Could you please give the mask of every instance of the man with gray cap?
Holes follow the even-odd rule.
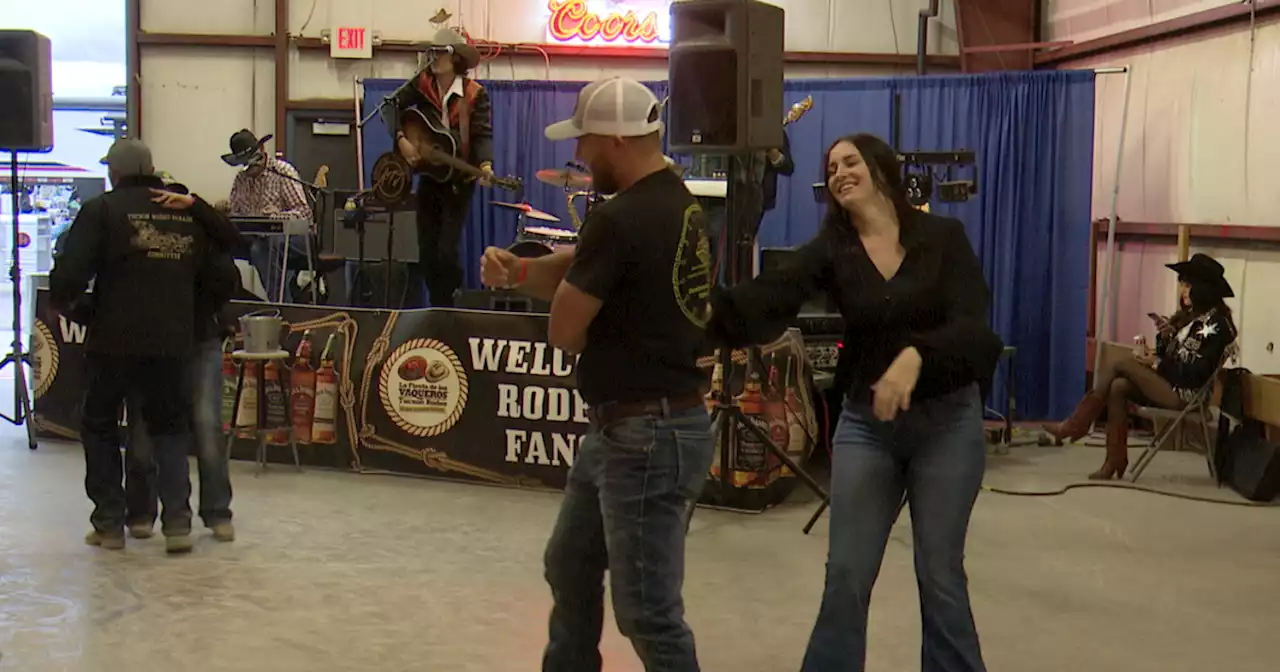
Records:
[[[682,593],[686,525],[714,457],[710,421],[701,399],[706,380],[695,361],[705,351],[703,332],[709,316],[711,261],[703,211],[663,158],[659,102],[648,88],[631,79],[612,78],[591,83],[580,92],[573,118],[547,127],[546,136],[552,140],[577,139],[576,158],[590,168],[596,189],[616,196],[590,211],[576,248],[537,259],[519,259],[504,249],[488,248],[482,261],[482,279],[491,286],[513,287],[528,295],[552,301],[548,335],[551,345],[580,355],[577,366],[578,389],[589,407],[590,428],[571,467],[565,498],[546,553],[546,575],[554,597],[544,672],[599,671],[602,665],[598,648],[603,616],[603,578],[608,570],[618,629],[631,640],[647,671],[686,672],[698,670],[693,636],[684,619]]]
[[[166,207],[162,181],[156,177],[150,150],[138,140],[117,140],[105,158],[113,190],[86,202],[70,228],[49,279],[51,303],[60,311],[83,301],[85,292],[92,281],[92,310],[86,342],[86,380],[81,432],[86,458],[86,491],[94,506],[87,543],[109,549],[123,549],[126,508],[121,466],[119,420],[124,399],[136,394],[149,431],[159,469],[158,485],[167,551],[184,553],[192,548],[188,453],[191,442],[189,393],[183,376],[195,342],[195,318],[202,296],[224,296],[233,291],[230,280],[217,267],[208,234],[192,214]]]

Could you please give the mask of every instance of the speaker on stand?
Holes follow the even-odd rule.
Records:
[[[51,43],[44,35],[28,30],[1,30],[0,35],[0,148],[9,152],[9,164],[12,206],[11,261],[9,276],[12,287],[13,342],[11,351],[0,362],[0,370],[12,364],[14,368],[14,411],[11,416],[0,412],[0,417],[14,425],[26,425],[29,448],[33,450],[37,447],[26,368],[32,364],[30,354],[25,351],[22,335],[22,307],[20,257],[20,192],[18,152],[48,152],[53,146]]]

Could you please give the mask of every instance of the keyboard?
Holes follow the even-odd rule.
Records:
[[[242,217],[230,217],[231,222],[236,226],[241,233],[249,235],[283,235],[287,228],[289,235],[305,235],[310,232],[311,221],[302,219],[290,219],[266,217]]]

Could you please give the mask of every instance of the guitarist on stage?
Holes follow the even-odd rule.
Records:
[[[400,128],[404,110],[415,107],[450,131],[459,149],[458,158],[477,167],[487,175],[479,181],[485,186],[489,185],[488,177],[493,175],[493,159],[491,106],[487,91],[466,74],[480,62],[479,51],[454,30],[442,29],[426,47],[430,65],[417,76],[417,81],[401,88],[393,101],[394,111],[389,120],[399,153],[413,166],[424,157]],[[462,286],[463,271],[459,258],[460,239],[476,183],[470,176],[458,175],[445,184],[424,176],[419,178],[417,193],[417,223],[419,247],[418,273],[423,277],[430,295],[430,306],[453,307],[455,291]]]

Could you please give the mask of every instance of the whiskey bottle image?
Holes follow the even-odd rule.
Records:
[[[714,409],[719,400],[720,395],[724,385],[724,371],[723,366],[719,359],[719,349],[715,353],[717,360],[714,365],[711,380],[711,387],[705,398],[705,404],[709,414]],[[720,474],[720,447],[719,437],[716,435],[715,448],[710,473],[713,478],[718,478]]]
[[[336,334],[329,335],[320,357],[320,367],[316,373],[315,394],[315,402],[311,435],[311,442],[315,444],[336,444],[337,378],[331,351]]]
[[[808,432],[802,418],[806,417],[805,410],[794,386],[789,383],[794,380],[791,372],[793,364],[797,363],[794,356],[787,359],[786,389],[784,397],[785,408],[787,413],[789,439],[785,448],[789,456],[799,464],[804,459],[808,446]],[[790,470],[784,467],[784,475],[789,475]]]
[[[732,465],[734,485],[738,487],[746,486],[759,487],[764,484],[758,480],[767,474],[766,454],[767,450],[757,433],[744,426],[737,429],[737,444]],[[749,423],[758,428],[767,436],[769,432],[768,422],[763,413],[763,399],[760,376],[753,368],[749,359],[747,366],[748,373],[743,392],[735,398],[743,416],[742,423]]]
[[[290,396],[291,422],[293,426],[295,438],[299,443],[310,443],[312,439],[312,430],[316,399],[317,374],[311,363],[312,349],[309,329],[303,335],[295,355],[295,360],[290,376],[291,395]]]
[[[235,395],[238,376],[238,368],[231,354],[234,348],[234,340],[229,338],[224,340],[222,356],[222,371],[220,409],[220,414],[223,432],[230,430],[235,410]]]
[[[781,377],[777,363],[777,353],[771,357],[769,371],[768,386],[765,397],[765,416],[768,421],[768,428],[771,443],[781,451],[787,451],[790,437],[787,422],[787,410],[785,404],[785,383]],[[767,455],[767,460],[771,478],[779,470],[785,470],[784,474],[789,474],[789,470],[771,450]]]
[[[269,360],[262,365],[263,374],[262,381],[264,387],[266,407],[265,420],[265,428],[270,431],[265,438],[266,443],[270,445],[289,445],[288,428],[289,416],[284,383],[282,379],[281,365],[275,360]]]
[[[251,361],[243,361],[240,365],[243,369],[242,388],[236,413],[236,425],[235,429],[238,437],[252,437],[254,431],[258,424],[258,386],[260,382],[261,362]]]

